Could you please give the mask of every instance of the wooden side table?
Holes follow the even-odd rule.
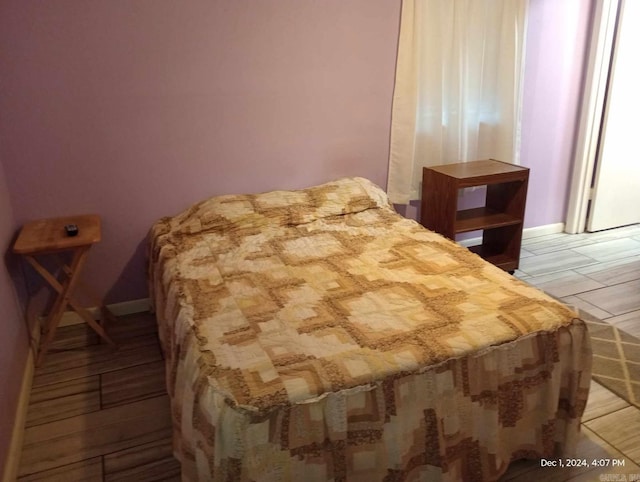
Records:
[[[98,215],[81,215],[68,217],[47,219],[30,222],[23,226],[13,247],[15,253],[23,256],[26,260],[49,284],[58,294],[43,327],[44,338],[37,356],[36,365],[41,364],[54,337],[56,330],[65,310],[68,306],[81,316],[97,334],[111,345],[116,345],[106,332],[103,326],[96,321],[88,310],[84,308],[74,299],[73,294],[79,283],[80,276],[91,246],[101,240],[101,223]],[[71,251],[72,255],[70,265],[62,263],[62,277],[60,281],[36,260],[36,256],[52,254]],[[65,230],[65,225],[74,224],[79,228],[76,236],[68,236]],[[102,302],[97,302],[101,309],[104,323],[106,317],[114,318]]]
[[[523,227],[529,172],[528,168],[492,159],[428,167],[423,168],[421,224],[455,241],[456,234],[479,230],[483,231],[482,244],[468,248],[502,269],[512,272],[518,268]],[[486,206],[459,211],[457,204],[459,189],[487,185]]]

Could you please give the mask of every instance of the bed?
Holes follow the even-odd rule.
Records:
[[[395,213],[384,191],[364,178],[347,178],[302,190],[213,197],[154,224],[149,235],[149,282],[166,364],[166,380],[171,402],[175,456],[181,461],[183,480],[326,481],[423,480],[497,480],[513,459],[572,455],[590,384],[591,355],[588,331],[574,311],[450,241]]]

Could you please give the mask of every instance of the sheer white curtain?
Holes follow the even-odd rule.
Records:
[[[387,189],[392,202],[403,204],[420,197],[419,191],[424,166],[491,158],[519,163],[519,120],[526,20],[527,0],[403,0],[393,105],[389,169]]]

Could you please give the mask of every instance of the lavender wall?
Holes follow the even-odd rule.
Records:
[[[5,459],[13,427],[13,415],[16,411],[17,402],[28,349],[28,340],[26,329],[16,298],[14,288],[5,259],[13,239],[15,228],[13,213],[3,165],[0,160],[0,251],[2,255],[0,265],[0,410],[0,474],[2,474],[6,460]],[[12,259],[8,256],[9,264],[12,264]]]
[[[176,213],[196,201],[215,194],[301,187],[345,175],[363,175],[384,186],[386,182],[391,104],[401,0],[192,0],[184,3],[171,0],[3,0],[0,5],[0,160],[0,245],[5,251],[15,227],[30,219],[90,211],[103,215],[103,242],[92,251],[87,271],[93,285],[112,302],[146,297],[144,240],[149,225],[160,216]],[[526,227],[564,222],[590,12],[593,0],[530,0],[521,161],[532,169]],[[26,338],[5,266],[0,267],[0,324],[0,461],[4,453],[12,415],[26,353]]]
[[[17,221],[74,213],[93,212],[103,215],[103,241],[91,254],[87,272],[109,303],[145,297],[144,237],[152,222],[162,216],[177,213],[191,203],[215,194],[301,187],[348,175],[362,175],[384,185],[386,180],[391,102],[398,31],[400,1],[383,0],[192,0],[184,3],[171,0],[95,0],[41,1],[9,0],[0,5],[1,70],[3,75],[0,109],[1,156],[5,161]]]
[[[144,245],[147,229],[156,218],[178,212],[193,202],[215,194],[301,187],[345,175],[363,175],[384,186],[386,180],[391,104],[400,7],[400,0],[261,0],[195,0],[180,3],[169,0],[69,0],[65,1],[6,0],[0,3],[0,71],[3,75],[0,97],[0,156],[4,161],[17,224],[35,218],[93,211],[103,216],[103,242],[91,253],[87,273],[109,303],[146,297]],[[532,168],[526,227],[563,222],[576,125],[586,35],[592,0],[531,0],[522,135],[522,163]]]
[[[522,130],[521,163],[531,168],[525,227],[531,227],[565,222],[571,174],[578,125],[588,44],[591,33],[592,15],[594,0],[530,0],[526,51]]]

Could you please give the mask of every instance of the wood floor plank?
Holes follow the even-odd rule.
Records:
[[[640,255],[640,241],[634,240],[630,238],[621,238],[592,244],[588,246],[577,247],[572,250],[578,253],[587,256],[600,262],[605,262],[617,259]]]
[[[640,338],[640,310],[637,310],[621,315],[605,319],[605,321],[614,325],[621,330],[625,332],[638,338]]]
[[[112,474],[105,475],[104,482],[181,482],[181,477],[180,464],[172,457],[154,461],[138,467],[134,467],[125,471]]]
[[[93,376],[57,383],[32,388],[26,424],[26,428],[37,425],[99,410],[101,406],[100,382],[98,376]]]
[[[535,256],[534,254],[530,252],[523,248],[521,248],[520,255],[520,257],[521,259],[527,257]]]
[[[95,457],[75,463],[36,473],[18,478],[18,482],[86,482],[93,481],[97,482],[103,480],[103,466],[101,457]]]
[[[560,233],[555,235],[556,237],[549,239],[542,239],[541,237],[531,238],[529,243],[524,247],[534,255],[539,255],[593,244],[599,241],[605,241],[618,238],[614,235],[610,235],[603,238],[601,234],[587,233],[572,235],[565,233]]]
[[[171,421],[168,397],[166,395],[133,403],[28,428],[25,431],[23,449],[19,473],[22,476],[77,462],[86,459],[126,449],[164,438],[169,438],[171,433]]]
[[[596,264],[597,261],[589,257],[571,250],[565,250],[520,259],[519,270],[531,276],[537,276],[580,267]],[[527,246],[526,249],[531,250]]]
[[[593,380],[591,383],[588,402],[582,418],[583,422],[608,414],[629,406],[630,404],[603,386]]]
[[[576,271],[608,286],[638,279],[640,279],[640,256],[632,256],[634,257],[624,258],[608,262],[577,269]]]
[[[531,238],[524,238],[522,243],[525,248],[535,254],[542,254],[550,252],[575,248],[625,238],[638,239],[640,232],[640,224],[630,226],[592,233],[586,232],[578,234],[557,233],[552,235],[538,236]]]
[[[86,377],[156,361],[162,358],[156,334],[149,334],[134,338],[125,342],[119,342],[118,348],[114,349],[107,344],[94,345],[81,349],[76,349],[61,351],[50,350],[42,366],[37,369],[33,383],[34,387]]]
[[[104,459],[105,482],[125,481],[148,482],[162,480],[180,480],[180,464],[173,456],[172,444],[170,439],[163,439],[129,449],[106,455]]]
[[[49,349],[61,350],[62,349],[79,348],[98,344],[100,339],[96,332],[89,327],[88,324],[81,324],[62,326],[56,330],[56,335]]]
[[[553,296],[560,298],[577,294],[583,292],[607,286],[589,277],[570,270],[560,272],[551,274],[531,277],[527,279],[527,283],[531,284]]]
[[[568,296],[561,299],[563,302],[574,307],[578,308],[597,319],[600,320],[613,316],[612,314],[582,299],[577,296]]]
[[[530,276],[519,270],[515,270],[513,275],[517,278],[521,280],[525,281],[531,278]]]
[[[157,361],[106,373],[101,376],[101,382],[102,404],[103,408],[107,408],[125,404],[166,393],[164,370],[164,360]]]
[[[535,254],[538,248],[548,243],[553,243],[558,242],[565,243],[569,235],[566,233],[554,233],[541,236],[531,237],[524,237],[522,240],[522,247]]]
[[[128,340],[140,336],[157,333],[157,325],[154,316],[149,313],[139,313],[118,318],[117,322],[108,324],[107,329],[108,333],[116,340]],[[91,345],[95,345],[100,343],[100,338],[95,331],[84,322],[74,324],[57,327],[57,329],[51,348],[59,350],[85,347]]]
[[[631,406],[615,412],[589,421],[584,423],[588,428],[594,431],[607,442],[623,453],[635,463],[640,464],[640,409]]]
[[[640,279],[638,279],[580,294],[577,297],[614,315],[619,315],[636,310],[640,310]]]

